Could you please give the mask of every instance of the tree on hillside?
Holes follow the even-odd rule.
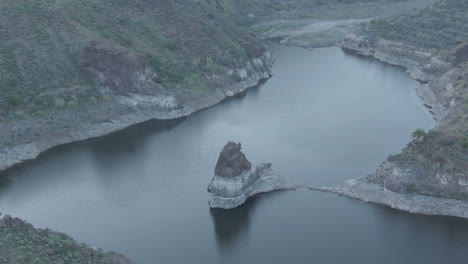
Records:
[[[412,134],[413,141],[414,140],[418,142],[422,141],[426,135],[426,132],[424,130],[419,128],[420,129],[416,129]]]

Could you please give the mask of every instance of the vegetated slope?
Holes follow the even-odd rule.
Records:
[[[373,20],[370,24],[368,32],[389,40],[401,41],[411,45],[417,47],[421,50],[428,50],[433,52],[452,48],[455,46],[468,39],[468,0],[443,0],[428,7],[394,18]]]
[[[93,249],[87,245],[78,243],[68,236],[62,233],[55,232],[48,229],[37,229],[20,219],[7,216],[0,220],[0,264],[29,264],[33,263],[40,264],[60,263],[64,264],[68,263],[85,264],[131,264],[131,261],[116,253]]]
[[[294,20],[306,19],[329,20],[377,17],[384,14],[388,15],[397,14],[418,6],[423,5],[428,2],[433,2],[433,0],[387,0],[383,1],[377,0],[296,0],[292,1],[276,0],[240,0],[236,1],[228,0],[217,0],[221,5],[230,10],[230,13],[236,14],[243,23],[268,21],[281,19]]]
[[[448,89],[456,93],[456,104],[450,108],[446,118],[435,128],[429,131],[422,141],[414,140],[400,154],[388,157],[391,170],[380,168],[375,177],[370,177],[378,183],[384,184],[387,189],[400,193],[414,193],[439,197],[468,200],[468,76],[468,60],[460,64],[444,77],[447,81],[441,89]],[[404,174],[396,176],[393,170],[396,166],[402,170]]]
[[[226,87],[242,80],[257,72],[265,72],[264,61],[252,61],[266,52],[266,46],[249,33],[238,27],[233,18],[214,1],[204,0],[135,0],[131,1],[113,0],[56,0],[48,1],[26,0],[20,1],[6,0],[0,2],[0,118],[0,147],[13,146],[36,141],[54,133],[67,133],[91,124],[147,109],[166,111],[182,108],[190,104],[197,108],[208,106],[207,97],[212,96],[218,88]]]
[[[276,0],[264,1],[255,1],[240,2],[239,6],[246,6],[237,12],[243,25],[247,25],[259,38],[279,40],[281,44],[301,46],[307,48],[315,48],[332,46],[343,41],[348,33],[358,27],[360,23],[364,23],[370,19],[377,17],[400,15],[418,8],[426,7],[438,0],[399,0],[377,1],[372,0],[350,1],[280,1]]]
[[[353,47],[358,50],[362,47],[372,47],[374,56],[380,57],[406,67],[412,71],[416,68],[417,76],[423,76],[428,83],[422,85],[419,89],[424,94],[430,93],[441,109],[444,117],[435,128],[430,131],[420,140],[416,139],[407,146],[400,154],[392,156],[381,166],[375,174],[367,178],[373,182],[382,185],[387,189],[399,193],[418,194],[457,199],[468,200],[468,40],[468,0],[444,0],[410,14],[390,19],[379,19],[372,22],[359,33],[366,39]],[[434,71],[436,68],[445,70]],[[443,64],[447,66],[438,67]]]

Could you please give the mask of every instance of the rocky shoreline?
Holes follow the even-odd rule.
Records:
[[[264,80],[272,76],[272,67],[274,59],[270,50],[268,50],[259,58],[252,59],[251,65],[256,65],[257,70],[248,77],[245,69],[234,70],[234,74],[240,75],[241,81],[228,86],[219,88],[202,102],[192,104],[188,104],[168,110],[161,109],[160,105],[156,105],[152,108],[139,110],[129,114],[119,116],[102,122],[94,123],[82,128],[70,131],[51,137],[38,139],[38,141],[6,148],[0,151],[0,172],[24,161],[34,159],[44,152],[54,147],[65,144],[103,136],[126,128],[130,126],[154,119],[163,120],[175,119],[188,116],[196,112],[213,106],[228,98],[244,92],[249,88],[257,86]]]
[[[375,174],[362,178],[350,180],[341,185],[333,187],[314,187],[306,186],[308,189],[338,194],[344,196],[366,202],[388,206],[392,208],[408,212],[421,214],[459,217],[468,219],[468,202],[454,199],[410,193],[405,190],[398,191],[408,172],[389,161],[385,161]],[[350,34],[339,46],[345,51],[371,57],[389,64],[403,67],[412,78],[422,82],[416,89],[424,104],[432,114],[438,126],[444,122],[454,103],[444,104],[436,94],[438,91],[434,87],[433,83],[442,82],[445,86],[450,87],[450,82],[445,76],[455,68],[437,56],[433,56],[429,53],[418,52],[416,48],[399,43],[381,39],[370,40],[365,37],[354,34]],[[448,185],[445,177],[442,173],[437,184]],[[372,179],[377,177],[384,178],[383,186]],[[395,56],[392,52],[398,53],[403,51],[408,55],[403,57]],[[388,164],[392,165],[390,170],[386,170]],[[461,177],[457,184],[464,183]],[[391,181],[395,181],[395,186],[391,186]],[[386,181],[389,181],[389,186],[385,185]]]
[[[430,82],[434,81],[441,77],[443,73],[448,72],[452,66],[447,62],[443,60],[438,56],[434,56],[430,53],[418,51],[416,48],[404,44],[383,39],[374,39],[370,40],[363,36],[352,33],[345,38],[345,41],[337,45],[345,51],[355,53],[363,56],[370,57],[391,65],[403,67],[410,76],[422,84],[415,89],[423,101],[425,106],[429,109],[436,121],[441,121],[447,114],[447,107],[440,102],[438,100],[433,89],[431,89]]]
[[[362,56],[373,58],[388,64],[404,68],[409,75],[421,83],[416,88],[416,92],[436,121],[437,125],[435,130],[442,131],[458,120],[463,116],[459,106],[463,104],[463,92],[460,88],[459,82],[467,72],[463,70],[467,67],[466,59],[467,41],[443,56],[438,52],[423,50],[404,42],[386,39],[379,37],[374,34],[364,34],[358,31],[359,27],[367,27],[371,21],[360,21],[348,29],[349,33],[340,42],[338,36],[327,40],[329,46],[335,45],[341,47],[343,51]],[[356,180],[351,180],[342,185],[334,187],[311,188],[307,186],[297,186],[317,190],[331,192],[368,202],[391,206],[393,208],[415,213],[438,215],[447,215],[468,218],[467,214],[463,213],[467,205],[464,201],[453,199],[455,193],[466,193],[466,176],[463,172],[456,175],[449,175],[441,172],[421,180],[422,186],[418,188],[422,193],[431,195],[420,195],[409,192],[407,194],[394,192],[387,189],[378,181],[371,181],[373,175]],[[294,39],[304,33],[307,29],[311,32],[320,31],[319,24],[290,21],[278,21],[282,25],[274,27],[268,23],[266,28],[273,28],[268,31],[261,33],[260,37],[279,41],[282,44],[297,45],[306,48],[314,48],[317,41],[321,42],[323,36],[329,36],[325,34],[310,34],[310,38]],[[400,168],[398,164],[392,163],[395,170],[405,172],[400,174],[378,169],[375,174],[380,174],[381,179],[394,178],[396,186],[407,181],[411,184],[418,184],[417,180],[412,182],[404,177],[416,177],[406,168]],[[452,140],[449,136],[438,140],[442,142],[437,144],[446,144]],[[451,52],[458,62],[458,66],[449,60]],[[323,33],[327,33],[327,30],[336,31],[331,25],[329,29],[321,29]],[[458,106],[459,113],[457,118],[453,113]],[[407,146],[416,146],[413,142]],[[450,188],[446,185],[455,185]],[[390,160],[383,163],[389,164]],[[422,144],[434,144],[423,142]],[[432,141],[435,136],[431,135]],[[416,155],[421,155],[416,151]],[[285,24],[289,26],[280,26]]]
[[[313,190],[337,194],[365,202],[383,205],[406,212],[428,215],[450,216],[468,219],[468,202],[459,200],[433,197],[422,195],[399,194],[391,191],[380,185],[371,182],[365,178],[347,180],[343,185],[332,187],[304,187]]]

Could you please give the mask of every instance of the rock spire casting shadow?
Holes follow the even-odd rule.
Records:
[[[260,193],[269,192],[277,190],[286,190],[295,189],[295,186],[288,183],[285,179],[280,176],[275,174],[272,169],[270,163],[263,163],[256,166],[255,170],[252,170],[252,164],[247,159],[245,155],[241,150],[241,144],[229,141],[225,146],[221,152],[215,170],[215,174],[211,182],[208,187],[208,192],[210,193],[209,204],[211,208],[231,209],[237,207],[245,202],[250,197]]]

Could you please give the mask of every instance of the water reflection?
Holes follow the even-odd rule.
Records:
[[[147,141],[157,134],[169,131],[173,129],[184,121],[186,119],[184,118],[173,120],[154,120],[139,124],[100,138],[89,140],[87,143],[94,154],[97,158],[108,158],[112,160],[116,156],[107,154],[125,153],[123,152],[130,153],[135,152],[138,148],[138,152],[142,152],[145,147]]]
[[[366,66],[376,67],[380,70],[382,70],[388,72],[390,71],[393,72],[396,70],[403,72],[405,71],[405,68],[401,66],[388,64],[381,61],[375,59],[375,58],[361,54],[355,51],[344,48],[341,48],[342,53],[347,57],[353,59],[357,62]]]
[[[0,196],[3,190],[8,188],[13,182],[12,181],[9,177],[0,175]]]
[[[280,191],[276,191],[278,192],[266,193],[249,198],[244,204],[236,208],[228,210],[220,209],[210,209],[210,214],[213,221],[217,244],[222,253],[227,256],[235,253],[249,240],[250,234],[250,225],[253,220],[256,207],[265,202],[271,202],[272,197],[286,192]]]

